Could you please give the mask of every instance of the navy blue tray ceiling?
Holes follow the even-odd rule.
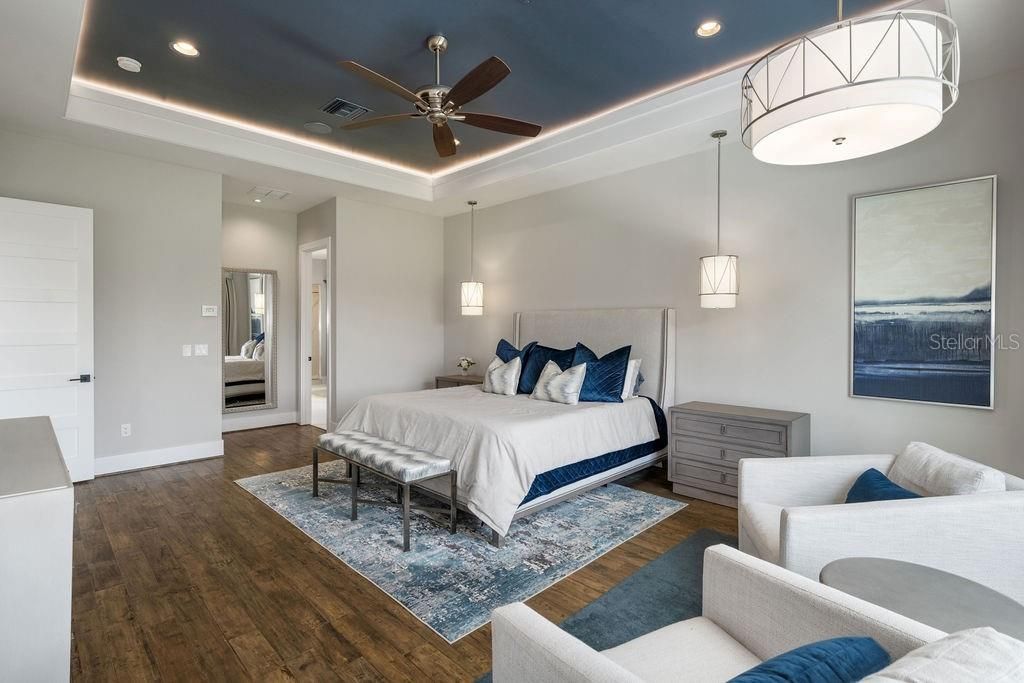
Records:
[[[443,33],[451,43],[442,60],[442,82],[451,85],[488,56],[497,55],[509,65],[512,75],[465,109],[517,118],[541,124],[547,131],[767,49],[784,40],[829,22],[835,15],[834,3],[824,0],[635,0],[376,0],[360,2],[341,0],[176,0],[89,0],[76,70],[80,77],[252,123],[432,172],[520,142],[521,138],[452,123],[461,144],[457,157],[437,158],[426,121],[413,120],[353,131],[336,130],[341,121],[319,110],[336,96],[373,110],[371,115],[411,111],[411,104],[337,67],[337,60],[352,59],[412,89],[433,81],[432,57],[423,44],[432,33]],[[725,28],[712,39],[697,38],[694,28],[707,17],[720,20]],[[171,51],[167,44],[177,39],[192,41],[202,53],[193,60]],[[886,4],[875,0],[845,0],[846,15],[861,14]],[[120,55],[131,56],[144,64],[140,74],[121,71],[114,61]],[[302,125],[319,119],[336,129],[330,136],[311,135]]]

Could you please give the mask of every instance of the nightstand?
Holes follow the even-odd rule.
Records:
[[[669,412],[669,442],[668,477],[675,493],[733,507],[737,507],[738,461],[745,458],[809,456],[810,414],[700,402],[690,402],[670,407]]]
[[[435,379],[435,388],[439,389],[459,386],[474,385],[478,385],[483,383],[483,377],[478,375],[460,375],[437,376]]]

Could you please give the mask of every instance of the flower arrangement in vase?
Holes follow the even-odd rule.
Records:
[[[468,374],[468,370],[477,363],[473,359],[469,357],[463,356],[458,359],[457,366],[461,371],[463,375]]]

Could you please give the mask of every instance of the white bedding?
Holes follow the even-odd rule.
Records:
[[[633,398],[620,403],[584,403],[569,405],[532,399],[525,395],[505,396],[483,392],[478,385],[443,389],[373,396],[361,400],[339,421],[336,431],[357,430],[452,459],[458,475],[459,497],[476,516],[501,534],[506,534],[518,508],[538,474],[563,466],[658,439],[658,432],[654,412],[646,398]]]
[[[225,356],[224,361],[224,384],[238,382],[259,382],[265,380],[265,361],[249,359],[241,356]]]

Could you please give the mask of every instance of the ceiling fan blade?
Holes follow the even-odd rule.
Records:
[[[488,91],[510,74],[510,69],[500,58],[493,56],[483,62],[468,73],[449,91],[443,101],[442,106],[453,104],[457,107],[461,106],[479,97]]]
[[[409,114],[401,114],[385,115],[360,119],[348,124],[339,127],[344,130],[354,130],[386,123],[412,118],[417,118],[421,115],[415,114]]]
[[[423,100],[418,96],[404,87],[388,78],[354,61],[347,60],[339,62],[339,65],[351,72],[360,76],[381,87],[386,89],[408,101],[417,104],[425,104]]]
[[[536,137],[543,128],[539,125],[515,119],[493,115],[465,112],[461,112],[453,116],[454,120],[460,120],[464,123],[477,127],[508,134],[530,137]]]
[[[436,149],[440,157],[446,157],[456,155],[456,145],[454,135],[448,123],[439,125],[433,125],[433,138]]]

